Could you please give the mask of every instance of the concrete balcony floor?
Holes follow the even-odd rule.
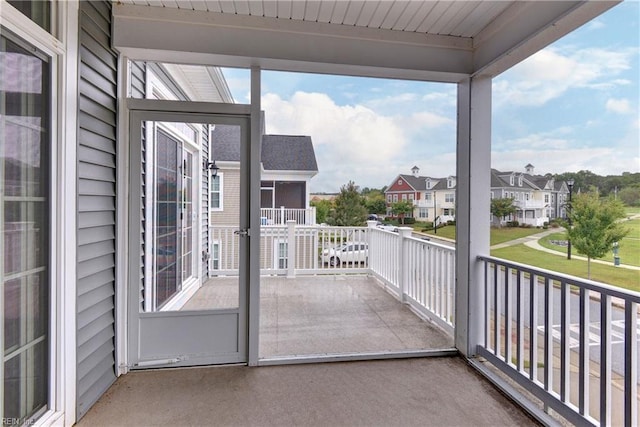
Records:
[[[449,349],[453,347],[453,339],[431,323],[422,319],[386,291],[375,278],[364,275],[321,275],[290,278],[275,276],[261,277],[260,336],[260,358],[274,358],[291,356],[385,352],[398,352],[420,350]],[[237,278],[211,278],[187,303],[183,309],[227,308],[237,306]]]
[[[80,426],[170,425],[263,426],[517,426],[536,425],[520,408],[504,396],[459,357],[439,357],[253,367],[229,366],[154,370],[132,372],[119,378],[116,382],[80,422]],[[374,278],[366,276],[340,275],[299,277],[292,279],[281,277],[262,277],[261,284],[260,358],[276,359],[284,356],[407,351],[452,348],[452,338],[428,322],[420,318],[386,291]],[[237,305],[237,278],[217,278],[209,281],[193,296],[183,309],[223,308]]]
[[[78,426],[150,426],[155,425],[214,426],[518,426],[537,425],[517,406],[505,397],[458,357],[429,358],[310,364],[257,367],[236,366],[155,370],[130,373],[119,378],[80,422]]]

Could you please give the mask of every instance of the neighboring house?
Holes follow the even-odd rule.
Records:
[[[565,182],[557,181],[550,175],[534,175],[534,165],[527,164],[524,172],[509,171],[503,172],[492,168],[491,175],[491,198],[513,198],[517,213],[508,217],[499,219],[493,218],[493,220],[502,222],[513,221],[534,226],[541,226],[552,219],[565,217],[565,206],[569,192]]]
[[[314,225],[315,221],[314,209],[310,208],[309,181],[319,172],[312,141],[310,136],[272,135],[263,135],[261,151],[261,209],[262,225],[285,225],[287,220],[294,220],[299,224]],[[240,130],[237,126],[217,125],[211,129],[211,159],[215,161],[219,169],[216,177],[211,179],[210,194],[210,225],[236,225],[239,211],[240,147]]]
[[[260,191],[261,215],[261,265],[263,269],[278,271],[286,269],[288,261],[288,247],[282,229],[290,220],[300,225],[315,225],[315,208],[310,207],[309,180],[319,172],[312,141],[310,136],[270,135],[263,134],[261,140],[261,187]],[[209,267],[209,275],[214,276],[228,274],[229,265],[237,265],[237,239],[230,234],[239,223],[240,206],[240,128],[232,125],[215,125],[210,129],[211,157],[219,168],[215,177],[211,176],[210,181]],[[297,245],[307,245],[306,241],[299,240]]]
[[[440,223],[455,220],[456,180],[455,175],[444,178],[436,178],[420,175],[418,166],[413,166],[411,175],[400,174],[387,187],[385,194],[388,215],[392,214],[392,204],[401,201],[411,201],[415,207],[408,217],[413,217],[418,221],[436,221]]]

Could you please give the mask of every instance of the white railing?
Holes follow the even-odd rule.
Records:
[[[480,257],[479,261],[484,264],[484,342],[478,348],[478,353],[542,401],[545,409],[552,408],[576,425],[638,425],[638,372],[639,331],[638,312],[640,294],[599,283],[490,257]]]
[[[286,225],[288,221],[292,220],[299,225],[316,225],[316,211],[314,206],[306,209],[297,209],[281,207],[279,208],[261,208],[261,224],[265,226],[268,225]]]
[[[260,266],[262,275],[287,275],[291,277],[302,274],[368,273],[368,235],[369,229],[365,227],[338,227],[298,225],[291,219],[286,226],[263,226],[260,230]],[[229,226],[210,226],[209,231],[210,248],[209,255],[209,276],[238,275],[239,259],[239,239],[236,233],[239,227]]]
[[[372,273],[387,285],[400,300],[407,303],[415,310],[438,324],[452,336],[454,332],[455,304],[455,248],[412,237],[410,228],[400,228],[398,233],[372,228],[370,232],[370,253],[369,268]]]

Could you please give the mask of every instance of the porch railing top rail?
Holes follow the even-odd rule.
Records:
[[[523,272],[532,274],[541,275],[548,278],[553,281],[563,282],[569,285],[591,290],[614,297],[625,299],[631,302],[640,303],[640,292],[637,292],[617,287],[600,282],[595,281],[565,274],[529,265],[519,263],[490,256],[479,256],[477,260],[491,262],[503,266],[516,269]]]

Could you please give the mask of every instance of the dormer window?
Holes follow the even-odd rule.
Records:
[[[449,177],[447,181],[447,188],[453,188],[455,185],[455,178],[451,177]]]
[[[518,181],[518,186],[522,187],[523,183],[523,177],[521,176],[519,176]]]
[[[515,178],[513,174],[510,177],[510,185],[513,186],[515,185]]]
[[[426,188],[429,189],[431,188],[431,181],[428,177],[426,180]]]

